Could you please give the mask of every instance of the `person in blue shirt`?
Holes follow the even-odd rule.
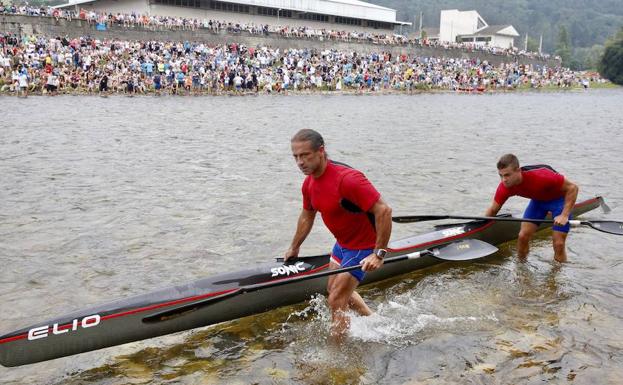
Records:
[[[161,80],[161,76],[158,74],[157,74],[153,77],[153,81],[156,94],[159,95],[162,87]]]
[[[151,77],[153,74],[154,64],[151,62],[146,62],[145,65],[145,71],[147,75],[147,76]]]
[[[184,87],[184,81],[185,77],[183,72],[182,71],[178,71],[176,75],[176,88],[179,89],[183,89]]]

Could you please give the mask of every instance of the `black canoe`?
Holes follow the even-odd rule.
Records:
[[[261,264],[254,268],[215,276],[78,311],[0,336],[0,364],[9,367],[34,363],[209,325],[263,312],[283,306],[302,302],[315,293],[326,293],[326,276],[290,284],[285,287],[272,287],[229,297],[225,296],[240,287],[278,280],[285,280],[322,271],[328,269],[329,255],[321,255],[301,258],[286,265],[279,262]],[[389,256],[396,256],[445,244],[462,239],[477,239],[496,245],[515,239],[519,230],[520,222],[473,221],[454,225],[438,227],[435,231],[391,242]],[[366,284],[425,268],[443,261],[427,255],[390,264],[368,274],[362,284]],[[178,316],[154,321],[152,316],[180,306],[223,295],[227,298]],[[603,201],[601,196],[575,204],[573,215],[577,216],[600,206]]]

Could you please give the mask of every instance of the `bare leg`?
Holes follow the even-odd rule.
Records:
[[[554,253],[555,251],[554,258],[555,260],[562,263],[567,261],[566,247],[566,243],[567,233],[557,231],[553,231],[553,236],[552,234]]]
[[[529,243],[532,237],[538,228],[536,224],[529,222],[521,222],[521,229],[518,238],[517,244],[518,256],[520,260],[524,261],[527,259],[527,255],[529,251]]]
[[[336,342],[341,342],[343,339],[346,332],[350,325],[350,321],[346,312],[349,308],[349,302],[354,291],[358,285],[358,281],[353,276],[348,273],[340,273],[332,281],[332,285],[330,289],[328,301],[332,314],[332,319],[331,334],[336,340]]]
[[[354,290],[348,302],[348,307],[356,312],[360,315],[364,316],[368,316],[372,314],[371,310],[366,304],[361,296]],[[330,295],[333,288],[334,280],[337,277],[334,275],[329,277],[328,282],[327,290]],[[340,267],[331,260],[330,269],[336,269]]]
[[[364,301],[360,294],[355,291],[353,291],[348,304],[350,309],[356,311],[359,315],[366,316],[373,315],[371,310]]]

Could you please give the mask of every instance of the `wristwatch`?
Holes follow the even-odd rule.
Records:
[[[374,252],[374,253],[378,258],[383,259],[384,259],[385,255],[386,255],[387,251],[386,249],[376,249]]]

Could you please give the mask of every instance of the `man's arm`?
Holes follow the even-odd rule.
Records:
[[[310,210],[302,209],[301,213],[298,219],[296,232],[289,248],[286,252],[284,256],[284,262],[291,258],[297,257],[299,253],[299,248],[310,232],[313,226],[316,214],[316,210]]]
[[[380,198],[369,211],[374,215],[377,235],[375,249],[386,249],[391,235],[392,225],[392,208]]]
[[[569,220],[569,216],[575,204],[577,197],[579,189],[577,185],[565,178],[563,185],[561,189],[564,194],[564,201],[565,199],[564,207],[562,213],[554,218],[555,224],[561,226],[565,226]]]
[[[376,240],[375,249],[386,249],[391,235],[392,223],[391,217],[392,215],[392,208],[380,198],[372,207],[369,212],[373,214],[375,218],[375,223],[377,236]],[[373,253],[364,259],[362,261],[362,271],[372,271],[377,269],[382,266],[383,260]]]
[[[491,205],[490,206],[485,212],[485,216],[492,217],[496,215],[498,213],[502,206],[494,200],[493,200]]]

